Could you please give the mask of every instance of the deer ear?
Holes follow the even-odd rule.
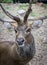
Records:
[[[34,21],[29,21],[28,24],[29,27],[32,28],[33,22]]]

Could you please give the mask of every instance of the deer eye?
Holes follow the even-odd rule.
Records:
[[[32,30],[29,28],[25,31],[28,33]]]

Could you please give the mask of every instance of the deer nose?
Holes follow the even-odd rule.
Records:
[[[18,45],[22,45],[24,41],[24,39],[23,38],[19,38],[17,39]]]

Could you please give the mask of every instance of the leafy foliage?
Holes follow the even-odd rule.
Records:
[[[0,3],[11,3],[13,1],[11,0],[0,0]]]

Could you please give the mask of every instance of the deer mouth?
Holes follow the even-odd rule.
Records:
[[[18,47],[24,47],[25,44],[23,43],[22,45],[18,45]]]
[[[31,59],[33,56],[35,51],[34,48],[34,44],[33,46],[28,44],[25,45],[24,43],[23,45],[19,45],[17,49],[20,57],[24,60],[29,59],[27,58]]]

